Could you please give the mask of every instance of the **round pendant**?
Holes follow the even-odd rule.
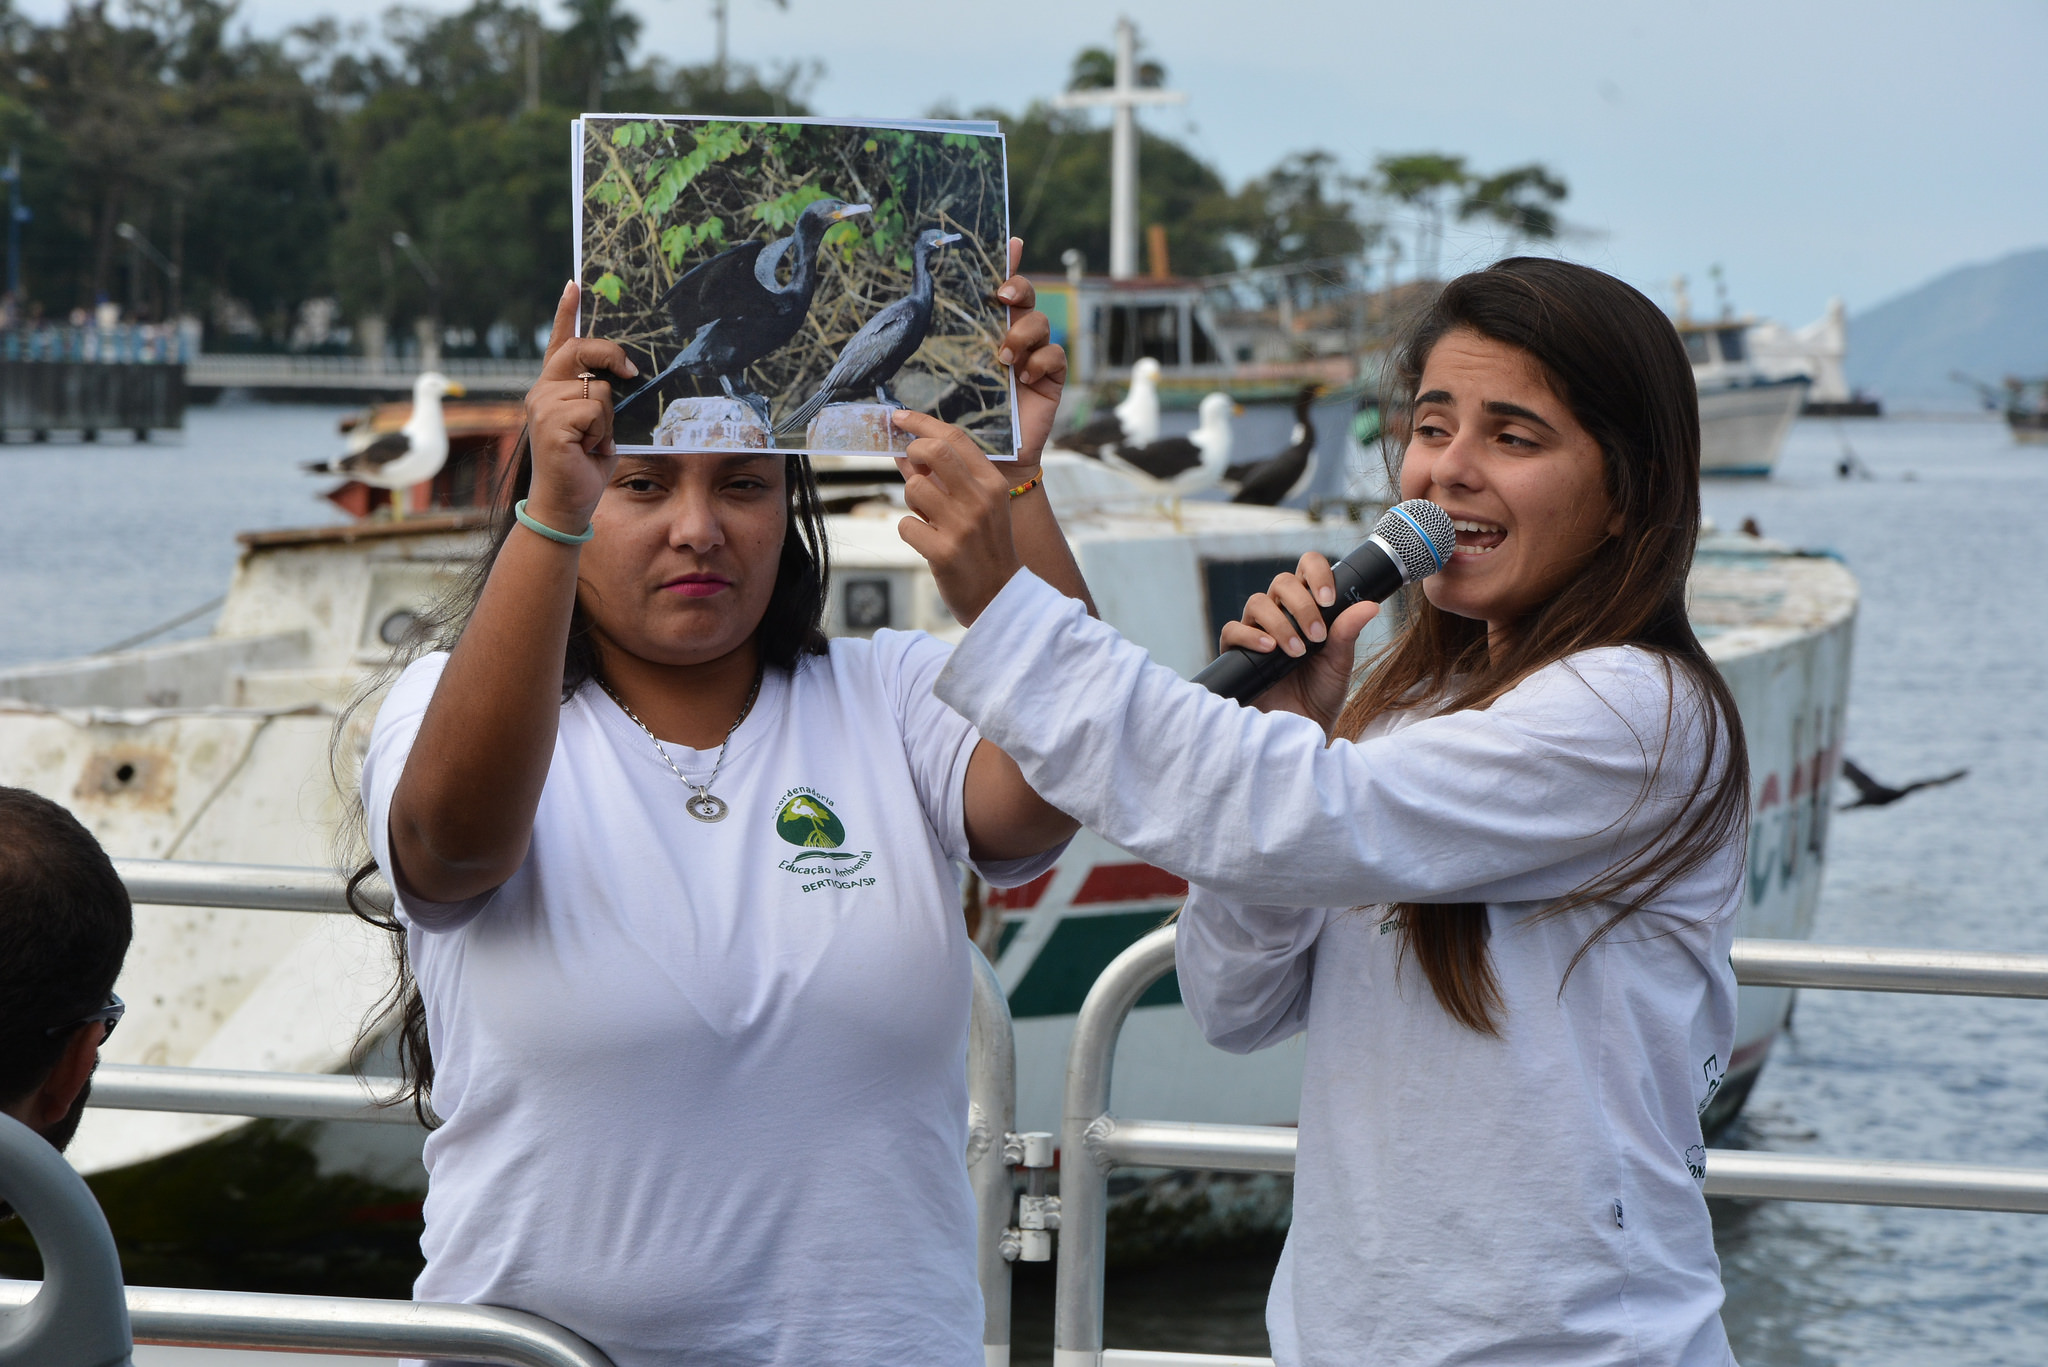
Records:
[[[708,823],[715,823],[724,820],[728,813],[727,803],[705,790],[700,790],[686,801],[686,809],[695,819]]]

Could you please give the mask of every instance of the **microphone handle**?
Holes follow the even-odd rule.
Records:
[[[1277,649],[1257,653],[1238,646],[1225,651],[1193,677],[1193,681],[1224,697],[1243,703],[1254,699],[1321,650],[1327,642],[1308,641],[1305,631],[1301,636],[1307,651],[1298,658]],[[1326,627],[1351,606],[1361,601],[1383,602],[1405,583],[1398,560],[1373,537],[1355,548],[1332,567],[1336,590],[1334,604],[1321,609]]]

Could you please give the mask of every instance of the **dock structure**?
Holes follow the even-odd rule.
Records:
[[[183,337],[164,327],[125,325],[112,328],[42,326],[0,330],[0,435],[24,434],[41,441],[54,432],[75,432],[90,441],[106,430],[125,430],[146,441],[152,430],[182,429],[186,397]]]
[[[410,394],[416,377],[425,370],[435,370],[459,382],[474,395],[521,396],[539,376],[539,359],[438,358],[424,364],[418,359],[334,355],[201,353],[191,358],[184,377],[195,402],[211,402],[227,389],[243,390],[266,398],[356,402],[369,402]]]

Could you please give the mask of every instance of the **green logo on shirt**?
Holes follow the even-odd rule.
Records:
[[[792,845],[813,849],[835,849],[844,843],[846,836],[843,824],[822,799],[813,793],[800,791],[786,798],[776,817],[776,831],[781,838]]]

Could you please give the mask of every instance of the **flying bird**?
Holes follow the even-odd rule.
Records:
[[[309,463],[301,467],[311,473],[346,476],[364,484],[390,491],[394,519],[403,519],[407,490],[433,479],[444,466],[450,448],[441,398],[464,395],[465,389],[434,370],[421,373],[414,382],[412,412],[397,432],[375,433],[366,422],[350,434],[347,453],[335,460]]]
[[[755,238],[721,252],[684,274],[659,300],[668,314],[672,335],[682,349],[672,362],[645,385],[617,401],[614,412],[620,412],[679,372],[717,380],[726,396],[749,404],[766,427],[771,421],[768,400],[746,381],[746,369],[789,343],[807,316],[818,281],[817,254],[824,234],[837,223],[870,211],[870,206],[827,198],[813,202],[799,214],[793,233],[767,243]],[[791,261],[789,281],[778,284],[778,270],[786,257]]]
[[[1099,459],[1104,449],[1120,445],[1145,446],[1158,439],[1159,405],[1157,385],[1161,367],[1156,359],[1146,357],[1138,360],[1132,370],[1131,383],[1125,398],[1108,412],[1096,414],[1085,424],[1068,432],[1060,443],[1065,449]]]
[[[870,393],[885,407],[902,408],[887,389],[890,381],[922,344],[929,328],[934,308],[934,286],[930,263],[931,253],[961,239],[961,234],[925,229],[915,244],[913,284],[909,294],[877,312],[846,344],[816,393],[774,425],[777,433],[806,426],[829,402],[860,400]]]
[[[1187,436],[1163,438],[1142,446],[1113,448],[1104,452],[1104,462],[1140,479],[1162,486],[1161,491],[1180,498],[1218,485],[1229,465],[1232,447],[1231,416],[1241,410],[1226,393],[1212,392],[1198,406],[1198,427]]]
[[[1225,472],[1224,483],[1237,485],[1233,502],[1275,507],[1304,490],[1313,478],[1317,437],[1310,412],[1314,401],[1326,391],[1323,385],[1312,384],[1302,387],[1294,402],[1294,423],[1289,445],[1277,454],[1263,460],[1233,465]]]
[[[1966,776],[1969,770],[1964,768],[1939,777],[1914,781],[1900,787],[1891,787],[1876,780],[1845,757],[1842,763],[1842,776],[1856,788],[1859,795],[1856,801],[1844,805],[1844,809],[1871,806],[1888,805],[1915,791],[1954,782]]]

